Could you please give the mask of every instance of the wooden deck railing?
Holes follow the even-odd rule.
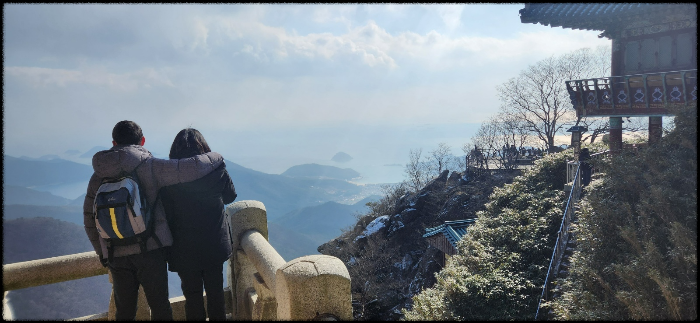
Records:
[[[353,320],[349,274],[343,262],[334,257],[322,255],[305,256],[286,262],[268,242],[266,209],[259,201],[241,201],[229,205],[226,210],[232,229],[233,254],[227,267],[228,287],[224,288],[228,317],[235,320]],[[7,291],[108,274],[108,270],[101,265],[94,251],[76,254],[3,265],[3,290],[6,297]],[[108,312],[72,319],[77,320],[95,321],[114,320],[114,296],[112,292]],[[170,298],[174,320],[185,320],[184,297]],[[150,320],[150,313],[142,289],[139,290],[137,320]],[[9,308],[4,296],[4,319],[12,319]]]
[[[650,115],[667,115],[672,113],[666,109],[666,105],[685,104],[697,101],[697,69],[679,71],[639,74],[567,81],[565,82],[571,101],[575,108],[578,116],[617,116]]]

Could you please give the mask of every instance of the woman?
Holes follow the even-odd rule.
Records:
[[[206,317],[203,299],[203,286],[207,296],[207,310],[210,321],[225,320],[225,307],[223,289],[223,263],[231,256],[231,240],[229,226],[223,205],[233,202],[237,196],[231,179],[223,164],[218,168],[199,180],[165,187],[160,192],[167,219],[173,236],[173,242],[168,260],[169,270],[178,273],[185,300],[186,319],[204,321]],[[212,151],[199,131],[187,127],[178,133],[171,147],[169,159],[179,159],[192,157]]]

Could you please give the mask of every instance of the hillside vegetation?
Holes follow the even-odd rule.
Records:
[[[663,137],[660,143],[635,153],[626,153],[598,165],[605,173],[600,180],[594,182],[583,202],[576,233],[577,251],[573,254],[569,278],[558,283],[563,285],[564,294],[552,304],[557,319],[570,320],[697,320],[697,106],[679,111],[675,119],[676,128]]]
[[[549,155],[538,161],[534,167],[514,179],[512,183],[494,189],[485,206],[485,210],[476,213],[477,221],[467,229],[467,233],[458,244],[459,254],[452,257],[446,266],[436,276],[437,281],[434,286],[423,291],[414,297],[412,308],[403,311],[407,320],[525,320],[534,318],[539,298],[563,212],[566,197],[563,190],[568,152]]]
[[[425,288],[432,286],[435,282],[434,274],[440,270],[442,255],[436,248],[430,247],[422,236],[426,228],[438,226],[446,221],[475,217],[476,212],[483,209],[489,195],[493,189],[511,181],[518,171],[509,171],[467,179],[463,174],[446,170],[420,189],[414,192],[407,183],[385,187],[384,196],[377,202],[368,203],[370,211],[359,216],[356,224],[340,236],[318,247],[320,253],[337,257],[345,262],[351,277],[354,320],[398,320],[402,318],[401,309],[410,305],[411,298]]]
[[[674,129],[659,142],[640,150],[629,150],[594,163],[599,172],[586,190],[577,213],[579,223],[573,225],[576,249],[571,257],[570,275],[555,282],[563,288],[561,296],[544,305],[546,310],[552,309],[553,319],[568,320],[697,320],[697,114],[695,106],[677,112]],[[534,318],[553,245],[562,214],[565,196],[561,190],[565,173],[564,164],[570,153],[566,151],[544,158],[531,170],[511,184],[495,189],[483,211],[477,213],[478,219],[459,243],[459,253],[436,275],[437,283],[414,297],[412,306],[403,311],[407,320],[528,320]]]

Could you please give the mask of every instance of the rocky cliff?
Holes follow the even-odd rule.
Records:
[[[446,221],[475,217],[476,212],[483,209],[493,188],[510,182],[520,172],[515,171],[468,177],[463,173],[445,171],[418,192],[411,192],[403,185],[387,187],[385,196],[377,203],[367,203],[371,211],[360,217],[354,228],[345,232],[339,237],[320,246],[318,252],[337,257],[345,262],[352,278],[353,310],[356,320],[397,320],[401,318],[401,309],[410,305],[411,297],[425,288],[431,287],[435,282],[434,274],[441,269],[442,253],[429,245],[422,236],[427,228],[437,226]]]

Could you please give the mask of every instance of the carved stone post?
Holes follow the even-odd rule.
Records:
[[[277,319],[282,320],[308,320],[313,319],[322,320],[333,319],[347,321],[353,319],[352,312],[351,280],[347,269],[342,261],[335,257],[323,255],[312,255],[298,258],[287,263],[277,271],[276,291],[277,299]]]
[[[4,321],[10,321],[14,319],[14,316],[11,308],[8,303],[8,295],[9,291],[5,291],[4,293],[3,300],[3,310],[2,317]]]
[[[232,318],[235,320],[251,320],[253,317],[253,306],[249,301],[251,295],[256,295],[254,283],[254,275],[257,271],[253,264],[242,249],[241,241],[243,234],[250,230],[254,230],[260,233],[266,239],[268,239],[267,219],[265,206],[259,201],[248,200],[233,203],[227,207],[226,212],[230,222],[232,235],[232,256],[229,260],[229,268],[227,268],[228,282],[230,288],[232,301]]]

